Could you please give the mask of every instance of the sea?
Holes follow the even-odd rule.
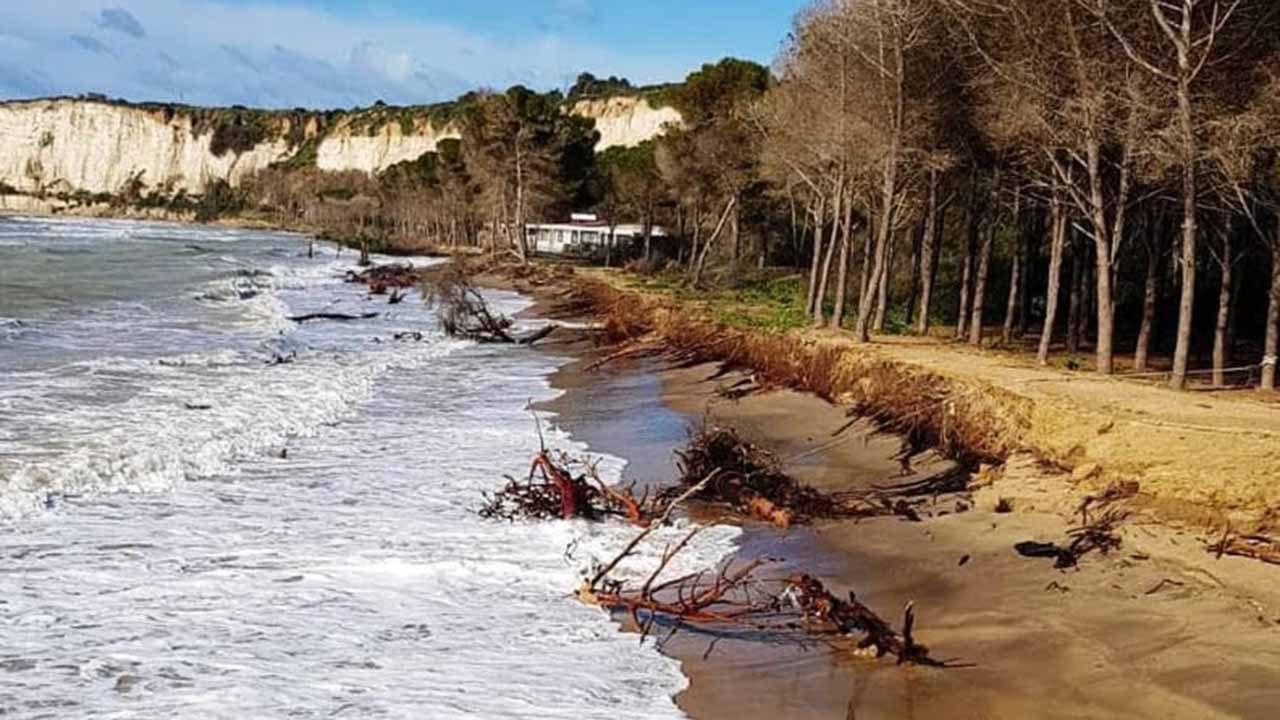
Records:
[[[417,290],[398,305],[344,280],[358,257],[295,234],[144,222],[0,217],[0,717],[10,718],[682,718],[672,697],[687,684],[676,662],[573,596],[584,574],[620,550],[635,533],[623,524],[493,522],[478,516],[483,494],[526,472],[540,444],[593,457],[607,480],[620,477],[625,459],[595,454],[530,405],[556,397],[547,377],[566,360],[533,350],[449,339]],[[671,573],[713,565],[731,550],[736,530],[712,527],[679,558]],[[665,529],[619,572],[639,579],[685,527]],[[492,307],[513,316],[530,304],[516,293],[486,292]],[[377,316],[354,321],[289,319],[315,313]],[[396,258],[422,267],[438,260]]]

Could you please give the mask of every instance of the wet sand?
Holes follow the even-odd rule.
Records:
[[[905,667],[855,656],[847,647],[798,646],[750,636],[679,633],[661,648],[681,661],[692,684],[677,700],[693,718],[747,720],[758,718],[1271,718],[1280,715],[1280,568],[1245,559],[1215,558],[1204,550],[1211,537],[1134,521],[1123,527],[1124,547],[1108,556],[1086,555],[1078,570],[1057,571],[1048,560],[1021,558],[1012,548],[1020,540],[1064,541],[1074,503],[1070,478],[1016,457],[993,484],[976,492],[974,510],[962,514],[943,501],[922,524],[892,519],[830,523],[785,532],[747,522],[738,556],[784,558],[776,573],[799,567],[820,577],[837,593],[855,590],[861,600],[897,625],[908,600],[917,604],[917,638],[958,666],[945,669]],[[581,359],[559,371],[552,381],[567,393],[544,409],[558,414],[557,422],[599,451],[629,458],[628,479],[668,483],[675,473],[671,455],[692,425],[708,414],[789,460],[788,470],[801,480],[832,491],[901,482],[946,468],[945,461],[927,456],[914,462],[908,476],[896,458],[900,443],[860,423],[833,437],[847,422],[844,411],[812,396],[787,391],[752,394],[733,402],[718,392],[746,379],[709,365],[676,369],[657,359],[613,364],[589,373]],[[565,332],[544,349],[585,359],[596,356],[588,340]],[[994,512],[1000,498],[1011,500],[1014,513]]]

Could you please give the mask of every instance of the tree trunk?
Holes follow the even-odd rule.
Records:
[[[1098,142],[1090,141],[1087,146],[1088,165],[1090,180],[1090,206],[1094,240],[1096,295],[1092,300],[1096,314],[1097,341],[1095,345],[1097,373],[1105,375],[1113,374],[1114,308],[1111,262],[1112,244],[1119,239],[1111,237],[1111,229],[1107,222],[1101,163],[1102,148]],[[1117,212],[1123,213],[1123,208],[1118,208]]]
[[[729,201],[713,233],[706,241],[697,260],[692,279],[692,284],[696,287],[700,282],[702,273],[710,250],[724,230],[727,222],[737,205],[737,196],[733,196]]]
[[[1039,365],[1047,365],[1057,318],[1064,250],[1066,242],[1068,217],[1061,199],[1055,192],[1051,207],[1052,217],[1050,260],[1047,283],[1046,311],[1037,358]]]
[[[1189,58],[1186,49],[1180,48],[1179,57],[1181,72],[1178,91],[1179,120],[1183,144],[1182,171],[1183,204],[1182,263],[1182,284],[1176,345],[1170,386],[1176,390],[1183,390],[1186,386],[1191,343],[1197,268],[1197,183],[1195,175],[1196,144],[1191,102]]]
[[[923,262],[922,257],[924,242],[924,235],[927,229],[927,223],[923,220],[916,225],[915,230],[912,234],[912,241],[910,261],[911,276],[905,311],[905,321],[908,326],[914,324],[918,296],[921,279]]]
[[[869,224],[864,235],[864,241],[861,256],[861,261],[859,287],[859,303],[869,293],[870,281],[870,272],[873,264],[872,255],[875,235],[874,224]]]
[[[814,242],[813,255],[811,264],[808,291],[807,312],[810,317],[816,317],[822,308],[816,302],[818,295],[819,273],[822,252],[825,223],[825,197],[819,199],[813,211],[814,223],[813,228]]]
[[[1221,280],[1215,331],[1212,361],[1213,365],[1212,380],[1214,387],[1224,387],[1226,383],[1225,369],[1229,350],[1227,343],[1227,335],[1233,291],[1233,277],[1232,230],[1228,228],[1222,232]]]
[[[980,216],[977,210],[971,206],[969,213],[969,224],[963,262],[961,281],[959,285],[959,311],[956,332],[956,339],[961,340],[967,337],[971,291],[973,282],[973,270],[974,258],[980,233]]]
[[[969,343],[976,346],[981,344],[982,340],[986,289],[988,280],[993,246],[999,223],[993,218],[991,226],[984,236],[979,255],[975,280],[972,304],[972,311],[969,330]]]
[[[518,141],[516,147],[516,203],[514,222],[516,230],[515,244],[516,244],[519,258],[522,264],[527,264],[528,258],[527,236],[524,224],[525,212],[524,204],[525,200],[525,192],[523,172],[523,158]]]
[[[1023,229],[1019,223],[1018,234],[1014,243],[1014,258],[1009,270],[1009,301],[1005,306],[1005,330],[999,339],[1007,345],[1014,340],[1014,328],[1018,323],[1021,295],[1021,287],[1023,283]]]
[[[887,255],[878,285],[877,301],[873,327],[873,332],[884,334],[887,311],[890,300],[889,294],[897,245],[895,236],[891,235],[887,251]]]
[[[1261,376],[1261,389],[1269,391],[1276,390],[1277,356],[1280,352],[1280,240],[1273,238],[1270,244],[1272,260],[1271,281],[1265,331],[1264,349]]]
[[[1148,253],[1144,289],[1142,319],[1135,350],[1134,363],[1135,370],[1140,372],[1148,369],[1150,347],[1155,324],[1159,293],[1160,265],[1162,257],[1163,235],[1163,228],[1158,228],[1153,217],[1148,227]]]
[[[935,286],[942,239],[944,234],[945,218],[945,210],[936,207],[930,214],[928,222],[929,226],[924,237],[924,248],[922,248],[922,262],[927,264],[923,269],[920,295],[919,314],[916,325],[918,334],[927,336],[930,328],[933,290]],[[931,205],[936,205],[936,195],[931,201]]]
[[[741,260],[742,249],[740,215],[740,202],[735,194],[734,208],[730,220],[731,224],[730,228],[731,234],[732,244],[731,248],[732,260],[735,265]]]
[[[1071,250],[1071,266],[1067,337],[1067,345],[1066,350],[1070,355],[1079,352],[1082,329],[1084,290],[1085,283],[1084,279],[1087,269],[1082,259],[1082,250],[1073,242]]]
[[[815,299],[814,327],[820,327],[826,323],[825,310],[825,303],[832,262],[836,248],[842,215],[841,216],[843,197],[843,179],[837,185],[837,191],[833,199],[832,228],[827,244],[826,256],[824,260],[817,295]]]
[[[839,329],[843,326],[848,287],[848,277],[853,229],[853,208],[852,198],[845,198],[844,203],[844,215],[843,220],[838,222],[843,228],[841,234],[839,264],[837,272],[837,281],[835,303],[831,324],[832,329]]]

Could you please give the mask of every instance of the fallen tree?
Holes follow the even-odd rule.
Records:
[[[847,600],[834,595],[815,577],[802,573],[780,578],[763,578],[760,573],[775,560],[730,561],[718,567],[666,579],[663,574],[702,529],[695,528],[664,550],[657,566],[638,587],[614,573],[659,528],[669,525],[675,510],[693,497],[745,507],[777,523],[784,517],[787,523],[813,517],[849,516],[865,509],[798,484],[779,470],[775,458],[728,430],[706,427],[680,455],[682,474],[705,471],[702,477],[659,494],[657,498],[636,497],[633,487],[612,488],[600,478],[596,463],[547,450],[544,442],[524,479],[507,477],[507,485],[492,495],[487,492],[480,514],[488,519],[518,520],[578,519],[599,522],[618,517],[641,530],[612,560],[593,569],[575,593],[581,602],[629,616],[644,639],[659,622],[673,629],[702,626],[709,630],[736,627],[807,637],[858,638],[857,648],[874,650],[876,657],[895,655],[900,663],[941,666],[913,636],[914,606],[908,603],[901,633],[850,593]],[[921,483],[905,486],[919,493]]]
[[[932,658],[927,647],[914,641],[914,603],[907,604],[902,632],[898,631],[850,593],[847,601],[834,596],[818,579],[803,573],[780,579],[761,578],[758,573],[772,561],[758,560],[735,564],[732,560],[716,568],[667,579],[662,576],[672,561],[702,530],[696,527],[679,542],[664,551],[657,566],[639,587],[611,575],[623,560],[632,555],[655,528],[663,524],[676,506],[713,482],[714,474],[687,491],[667,505],[662,516],[633,539],[623,550],[582,584],[576,594],[583,603],[628,615],[644,639],[658,623],[672,628],[671,635],[685,626],[710,630],[741,627],[778,634],[843,638],[858,637],[858,649],[874,649],[877,658],[892,654],[901,663],[946,667],[945,663]]]
[[[716,480],[694,494],[693,499],[720,505],[783,529],[824,519],[864,519],[876,517],[898,517],[915,522],[921,521],[922,507],[927,500],[945,494],[965,493],[969,476],[964,472],[948,473],[935,478],[853,492],[826,493],[798,482],[783,470],[782,463],[774,454],[741,438],[735,430],[708,423],[692,434],[685,448],[677,452],[680,477],[678,485],[663,492],[662,497],[670,497],[696,484],[713,472],[717,472]],[[968,507],[963,503],[957,503],[957,509]]]
[[[530,346],[547,337],[558,328],[554,325],[548,325],[530,334],[520,337],[510,334],[514,323],[511,318],[491,310],[483,296],[470,282],[466,276],[465,270],[459,267],[446,267],[430,275],[424,282],[424,298],[429,305],[434,307],[441,326],[448,335],[483,343],[503,343]]]

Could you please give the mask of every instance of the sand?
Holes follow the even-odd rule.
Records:
[[[804,567],[838,592],[856,591],[861,601],[898,623],[907,600],[917,603],[917,638],[957,667],[942,669],[914,667],[856,657],[845,644],[800,646],[741,632],[676,634],[661,649],[680,660],[692,683],[677,702],[697,720],[776,718],[1272,718],[1280,708],[1280,568],[1241,558],[1216,558],[1204,549],[1214,538],[1139,520],[1122,527],[1123,548],[1110,556],[1088,555],[1076,571],[1057,571],[1050,561],[1022,558],[1012,548],[1020,540],[1063,541],[1076,499],[1067,478],[1024,457],[1014,457],[991,486],[976,492],[974,510],[958,514],[944,503],[932,509],[938,516],[917,524],[894,519],[829,523],[784,532],[748,521],[739,548],[739,558],[782,558],[777,574]],[[581,358],[552,378],[567,394],[543,408],[595,450],[629,458],[628,479],[660,483],[675,477],[672,456],[691,426],[709,415],[778,453],[796,478],[827,490],[842,490],[907,480],[948,467],[945,460],[927,456],[913,462],[908,476],[896,457],[900,442],[859,423],[832,437],[849,422],[843,410],[815,397],[790,391],[756,393],[731,402],[717,391],[746,379],[711,365],[680,368],[652,359],[612,364],[588,373]],[[600,356],[580,333],[560,332],[543,349],[589,359]],[[1014,513],[994,512],[1000,498],[1010,499]]]

